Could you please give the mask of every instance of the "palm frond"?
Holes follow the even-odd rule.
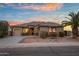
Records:
[[[71,21],[72,20],[68,17],[64,17],[66,18]]]
[[[79,10],[77,14],[76,13],[76,18],[79,18]]]
[[[75,17],[76,13],[72,12],[70,12],[69,16],[73,17],[71,18]]]
[[[74,24],[71,22],[65,22],[67,23],[62,23],[62,24],[64,27],[67,26]]]

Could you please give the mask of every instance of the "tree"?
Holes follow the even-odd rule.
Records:
[[[71,18],[67,18],[67,17],[65,18],[69,19],[69,21],[65,21],[63,24],[64,26],[68,26],[71,25],[72,29],[73,38],[79,37],[78,36],[78,32],[79,20],[79,12],[75,13],[76,12],[70,12],[68,16],[72,17]]]
[[[3,37],[8,35],[8,27],[9,25],[7,21],[0,21],[0,37]]]

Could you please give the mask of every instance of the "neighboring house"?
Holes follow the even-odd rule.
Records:
[[[72,29],[70,25],[68,26],[64,26],[64,30],[65,36],[72,36]]]
[[[30,23],[26,23],[15,26],[11,27],[13,28],[13,35],[20,35],[24,33],[28,33],[28,35],[38,35],[43,31],[45,31],[49,33],[52,32],[58,32],[56,33],[61,32],[63,32],[63,26],[59,24],[51,22],[28,22]]]

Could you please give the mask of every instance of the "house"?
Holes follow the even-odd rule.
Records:
[[[19,24],[21,25],[13,26],[12,29],[13,35],[20,35],[24,34],[31,35],[41,35],[39,34],[43,31],[49,32],[47,33],[54,32],[58,32],[56,33],[61,32],[63,32],[63,26],[59,24],[51,22],[28,22],[30,23]]]
[[[72,36],[72,30],[71,25],[67,26],[64,26],[64,30],[65,36]]]

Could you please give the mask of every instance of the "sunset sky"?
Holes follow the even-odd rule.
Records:
[[[79,4],[75,3],[69,3],[71,4],[65,3],[66,4],[56,3],[32,3],[34,4],[30,3],[18,3],[14,4],[16,3],[12,4],[11,3],[7,4],[9,3],[3,4],[5,3],[0,3],[0,20],[6,20],[11,24],[9,25],[14,25],[26,22],[35,21],[44,21],[55,22],[59,23],[63,20],[66,20],[65,17],[68,16],[69,12],[72,11],[78,11],[79,9]]]

